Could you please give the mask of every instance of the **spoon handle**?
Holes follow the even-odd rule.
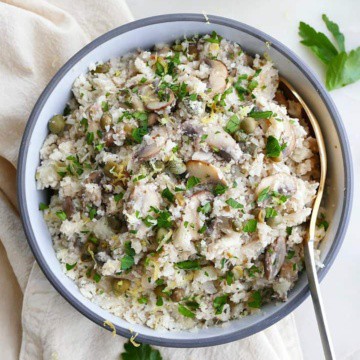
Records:
[[[335,355],[334,350],[330,334],[328,327],[322,300],[314,258],[314,240],[304,241],[304,250],[306,270],[311,294],[320,334],[323,348],[326,360],[335,360]]]

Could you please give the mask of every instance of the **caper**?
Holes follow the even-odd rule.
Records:
[[[112,284],[112,289],[115,295],[119,296],[120,295],[124,293],[129,289],[131,284],[130,280],[124,279],[113,279]]]
[[[247,117],[240,123],[240,127],[246,134],[250,134],[253,133],[257,126],[257,122],[255,119],[248,117]]]
[[[267,225],[272,226],[270,227],[275,227],[279,225],[280,224],[282,220],[280,215],[277,215],[277,216],[269,218],[266,221]]]
[[[110,69],[110,65],[107,63],[103,63],[105,64],[101,64],[97,65],[96,70],[95,68],[94,73],[107,73]]]
[[[110,161],[106,163],[104,167],[104,172],[107,177],[112,178],[116,178],[116,174],[118,166],[114,161]]]
[[[100,121],[100,128],[101,126],[102,130],[107,130],[105,129],[109,126],[111,126],[112,122],[113,119],[111,114],[107,113],[104,113],[101,118]]]
[[[242,230],[242,221],[239,219],[234,219],[232,222],[232,229],[237,232],[241,232]]]
[[[172,173],[176,175],[178,175],[182,174],[186,172],[186,166],[182,161],[178,160],[171,160],[167,165],[167,169]]]
[[[64,131],[65,125],[65,120],[63,116],[61,115],[54,115],[49,122],[48,127],[51,133],[55,134],[59,134]]]
[[[122,223],[118,217],[116,216],[110,216],[107,218],[107,222],[110,228],[116,232],[120,231],[121,227],[122,227]]]
[[[156,240],[159,244],[162,241],[167,234],[168,232],[167,230],[163,228],[159,228],[157,231],[156,236]]]
[[[234,139],[238,142],[245,142],[247,138],[247,135],[242,131],[236,131],[234,135],[233,134]]]
[[[181,301],[185,294],[185,290],[181,288],[175,288],[172,293],[170,297],[172,301],[177,302]]]
[[[161,160],[156,160],[154,164],[154,168],[155,170],[160,172],[164,170],[165,169],[165,165],[164,162],[160,161]]]

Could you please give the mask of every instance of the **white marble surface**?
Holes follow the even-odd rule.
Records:
[[[238,20],[258,28],[279,40],[296,52],[322,79],[324,75],[322,66],[308,50],[300,44],[297,29],[300,20],[307,22],[316,28],[325,31],[325,27],[321,19],[321,14],[325,13],[340,25],[346,39],[346,46],[348,50],[360,45],[360,1],[356,0],[315,0],[253,0],[249,1],[239,0],[153,0],[149,1],[141,0],[128,0],[128,4],[136,19],[159,14],[187,12],[197,12],[223,16]],[[360,308],[359,304],[360,292],[360,237],[357,223],[360,219],[360,194],[357,186],[355,190],[353,213],[345,241],[338,257],[321,285],[330,327],[333,337],[335,349],[338,359],[360,360],[360,338],[358,326],[360,319]],[[360,164],[360,116],[359,112],[360,92],[360,82],[330,93],[333,98],[343,119],[349,137],[353,157],[355,182],[359,180]],[[305,359],[323,359],[320,340],[310,298],[295,311],[295,313]]]

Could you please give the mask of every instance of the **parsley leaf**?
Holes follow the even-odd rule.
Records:
[[[274,115],[272,111],[257,111],[253,110],[248,113],[248,116],[254,119],[268,119],[272,117]]]
[[[270,135],[267,139],[266,148],[266,156],[272,158],[276,158],[280,156],[282,149],[279,142],[274,136]]]
[[[121,260],[121,270],[127,270],[131,268],[134,264],[134,257],[129,255],[125,255]]]
[[[228,188],[228,186],[220,184],[217,184],[214,189],[213,191],[214,195],[220,195],[225,193]]]
[[[226,200],[226,203],[230,206],[235,209],[239,209],[243,208],[243,205],[238,202],[232,198],[228,198],[230,199]]]
[[[344,35],[340,32],[339,27],[338,25],[330,20],[329,19],[324,13],[322,16],[322,18],[326,25],[328,30],[331,32],[334,37],[336,41],[340,51],[344,51],[345,53],[345,40]]]
[[[218,315],[222,313],[224,307],[227,302],[228,298],[228,297],[227,293],[226,295],[219,296],[214,299],[213,304],[214,307],[216,311],[215,312],[216,315]]]
[[[204,41],[212,43],[216,43],[219,44],[223,38],[214,31],[210,34],[212,35],[208,38],[204,39]]]
[[[191,189],[200,183],[201,181],[200,179],[194,176],[192,176],[187,180],[186,187],[187,190]]]
[[[243,229],[244,232],[249,233],[255,232],[257,229],[257,221],[255,219],[251,219],[247,221],[244,226]]]
[[[177,262],[175,265],[177,268],[185,270],[198,270],[201,268],[198,261],[196,260],[184,260],[186,261]]]
[[[231,134],[235,133],[236,131],[240,129],[240,120],[236,115],[232,115],[234,116],[231,116],[226,125],[225,128],[226,131]]]
[[[195,313],[194,313],[184,306],[180,304],[178,306],[178,312],[182,315],[186,317],[193,318],[195,318]]]
[[[77,264],[77,262],[73,263],[75,264],[70,264],[66,263],[66,270],[69,271],[73,269]]]
[[[162,360],[162,357],[159,351],[154,349],[149,345],[145,344],[140,344],[140,346],[136,347],[129,341],[128,343],[124,344],[124,350],[126,351],[121,354],[121,360]]]
[[[327,70],[326,75],[326,86],[328,90],[332,90],[338,88],[340,88],[355,82],[360,79],[360,47],[356,48],[348,53],[342,52],[333,59],[330,63]]]
[[[63,211],[57,211],[56,214],[58,218],[62,221],[66,220],[67,218],[67,216],[65,212]]]
[[[161,194],[163,198],[167,199],[169,202],[173,203],[175,201],[175,197],[173,193],[170,191],[168,187],[166,187],[162,192]]]
[[[160,228],[171,228],[173,222],[171,219],[171,214],[169,211],[165,210],[160,212],[159,211],[159,215],[157,219],[157,226]]]
[[[325,64],[329,64],[332,59],[338,54],[338,51],[324,33],[318,32],[309,25],[303,22],[300,22],[299,29],[299,34],[302,39],[301,42],[304,45],[310,48],[319,59]]]
[[[276,210],[272,208],[266,208],[266,212],[265,217],[267,219],[276,217],[278,214]]]
[[[337,89],[360,80],[360,47],[354,49],[347,53],[345,50],[345,39],[343,34],[341,33],[338,25],[330,20],[324,13],[321,17],[325,23],[327,28],[333,36],[336,42],[338,50],[324,34],[315,30],[307,24],[300,22],[299,29],[299,34],[303,39],[301,43],[309,47],[320,60],[327,66],[326,77],[326,86],[328,90]]]
[[[49,208],[49,206],[44,203],[40,202],[39,205],[39,210],[42,211],[43,211]]]
[[[248,306],[252,308],[260,308],[262,303],[262,299],[261,295],[259,291],[255,291],[251,296],[249,303],[248,301]]]
[[[265,188],[259,193],[257,201],[260,202],[267,200],[270,196],[270,191],[269,193],[270,187],[267,187]]]

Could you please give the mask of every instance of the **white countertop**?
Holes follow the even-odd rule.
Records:
[[[325,32],[326,28],[321,19],[321,14],[326,13],[330,19],[338,23],[345,36],[347,51],[360,45],[360,1],[354,0],[331,1],[323,0],[251,0],[250,2],[242,0],[224,0],[220,1],[208,0],[153,0],[149,1],[139,0],[127,0],[135,19],[161,14],[187,12],[207,13],[232,18],[256,27],[281,41],[295,52],[323,79],[323,68],[319,61],[311,54],[309,50],[300,44],[297,32],[298,25],[301,20],[308,23],[318,30]],[[336,260],[321,285],[328,319],[334,342],[335,349],[338,359],[360,360],[360,340],[359,330],[357,326],[360,319],[359,297],[360,293],[360,238],[356,220],[360,220],[360,194],[358,188],[355,188],[354,204],[350,223],[344,243]],[[351,145],[353,159],[355,179],[359,179],[360,165],[360,118],[358,107],[360,100],[360,82],[330,93],[333,98],[343,119]],[[320,340],[310,297],[295,311],[296,319],[305,359],[323,359]]]

